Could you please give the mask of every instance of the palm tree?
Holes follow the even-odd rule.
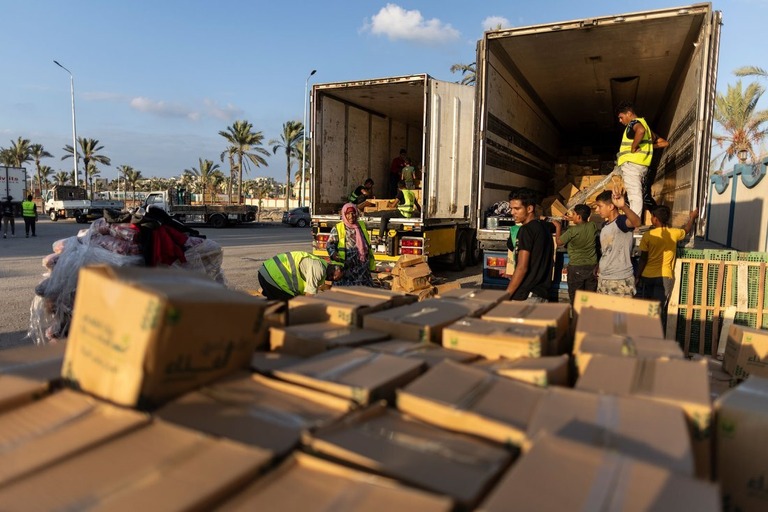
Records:
[[[22,167],[27,162],[32,160],[30,140],[20,137],[15,141],[11,140],[11,146],[8,148],[2,148],[0,151],[4,165],[16,167]]]
[[[96,165],[94,161],[89,161],[86,171],[85,175],[88,180],[90,186],[91,192],[91,198],[93,199],[94,195],[93,184],[93,178],[101,174],[101,172]]]
[[[45,165],[41,165],[38,170],[38,184],[42,192],[42,190],[50,183],[49,179],[54,173],[53,169],[49,166]]]
[[[116,167],[118,175],[118,189],[119,187],[119,182],[122,177],[125,182],[124,193],[123,198],[127,197],[126,190],[127,192],[127,177],[128,173],[135,171],[132,166],[123,164]]]
[[[219,135],[225,138],[230,145],[230,148],[237,157],[238,183],[238,203],[241,203],[241,195],[244,166],[247,173],[249,162],[257,167],[268,165],[265,159],[261,155],[267,156],[270,153],[262,147],[264,135],[259,131],[253,132],[253,125],[244,119],[243,121],[235,121],[232,126],[227,127],[226,131],[219,131]]]
[[[131,183],[134,206],[136,201],[136,187],[139,180],[143,179],[141,172],[142,171],[136,170],[129,166],[123,166],[124,170],[123,172],[127,183]]]
[[[63,171],[59,171],[58,173],[53,176],[53,178],[54,182],[58,185],[66,185],[69,181],[70,174],[72,174],[72,172]]]
[[[223,175],[219,169],[219,165],[210,160],[199,158],[199,164],[198,168],[185,169],[184,174],[194,177],[194,182],[198,184],[202,190],[203,200],[203,204],[206,204],[206,191],[214,184],[214,180],[220,176],[223,177]]]
[[[744,66],[735,70],[734,74],[741,77],[746,76],[755,76],[764,78],[768,78],[768,72],[762,68],[755,66]]]
[[[232,198],[234,179],[235,173],[237,168],[234,159],[236,152],[235,146],[229,146],[226,150],[221,153],[220,158],[221,162],[224,162],[225,155],[227,155],[229,162],[230,170],[230,174],[229,185],[227,193],[229,197],[229,202],[232,203]]]
[[[473,62],[469,64],[460,64],[462,63],[453,64],[450,68],[451,73],[461,72],[462,78],[458,83],[465,85],[476,85],[476,64],[477,63]]]
[[[40,160],[43,158],[49,158],[54,156],[43,148],[43,144],[32,144],[30,147],[30,154],[34,161],[37,174],[37,178],[38,184],[40,188],[41,197],[44,191],[42,187],[41,170],[41,164]]]
[[[288,121],[283,124],[283,131],[279,140],[275,139],[268,142],[272,147],[273,153],[276,154],[280,148],[283,150],[286,156],[286,185],[285,206],[286,212],[289,208],[289,203],[291,183],[291,176],[292,158],[297,158],[299,155],[299,147],[304,136],[304,130],[303,123],[296,121]]]
[[[760,84],[752,83],[743,90],[741,79],[734,85],[728,85],[726,93],[717,95],[715,105],[714,120],[725,130],[724,134],[713,134],[714,141],[721,147],[725,146],[723,152],[715,157],[713,161],[722,155],[718,168],[722,168],[725,161],[730,161],[740,150],[747,150],[753,162],[757,159],[754,150],[754,145],[760,142],[768,133],[768,129],[765,125],[768,121],[768,110],[756,111],[757,104],[765,90]]]
[[[80,147],[78,153],[82,153],[83,164],[85,171],[86,192],[87,192],[88,174],[87,176],[89,162],[92,161],[109,166],[111,165],[111,159],[98,153],[104,147],[99,145],[99,141],[95,139],[87,139],[83,137],[78,137],[78,143]],[[62,157],[62,160],[72,157],[74,152],[71,145],[67,145],[62,149],[69,154]]]

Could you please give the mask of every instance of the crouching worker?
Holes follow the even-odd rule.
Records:
[[[323,259],[303,251],[294,251],[277,255],[265,261],[258,273],[258,280],[262,288],[262,294],[269,299],[282,300],[287,300],[298,295],[312,295],[317,294],[320,288],[326,281],[339,281],[343,274],[343,266],[334,262],[329,263]]]
[[[351,203],[356,205],[361,212],[365,207],[374,205],[374,203],[367,200],[374,199],[373,188],[374,182],[371,178],[365,180],[363,185],[359,186],[349,195],[348,200]]]

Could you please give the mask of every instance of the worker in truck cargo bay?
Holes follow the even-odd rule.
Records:
[[[398,181],[398,190],[396,198],[388,204],[392,209],[370,213],[370,217],[381,217],[381,223],[379,231],[380,235],[379,243],[385,246],[386,252],[390,255],[394,255],[394,247],[387,247],[388,238],[389,222],[392,218],[411,218],[419,214],[421,207],[416,198],[416,193],[407,188],[406,182],[403,180]]]
[[[552,237],[551,224],[538,218],[536,211],[538,200],[536,192],[525,188],[520,188],[512,191],[509,197],[510,209],[515,222],[519,227],[515,243],[508,242],[508,248],[514,252],[515,268],[507,287],[512,300],[536,303],[548,302],[549,289],[551,284],[554,261],[554,246]]]
[[[584,290],[593,292],[597,291],[597,271],[598,253],[597,255],[599,230],[595,223],[588,221],[592,211],[586,204],[577,204],[566,217],[570,224],[567,230],[563,234],[561,222],[554,219],[550,222],[555,226],[556,241],[558,245],[567,247],[569,257],[567,282],[570,302],[573,306],[576,290]]]
[[[668,146],[668,142],[652,132],[645,119],[636,115],[633,104],[624,101],[618,108],[618,118],[621,124],[626,127],[623,131],[617,162],[620,171],[623,178],[629,202],[628,206],[638,217],[642,218],[645,179],[652,161],[654,148],[660,149]]]
[[[348,196],[348,201],[356,205],[361,212],[366,206],[374,204],[367,201],[370,199],[374,199],[373,188],[374,182],[371,178],[367,178],[363,184],[359,186]]]
[[[332,228],[326,246],[328,254],[332,261],[343,263],[344,273],[342,278],[335,283],[339,286],[351,286],[356,285],[373,286],[371,271],[375,270],[374,252],[371,246],[370,237],[365,222],[359,219],[359,211],[356,205],[348,203],[342,207],[341,214],[342,221]]]
[[[315,295],[326,281],[338,282],[343,276],[342,265],[327,261],[304,251],[295,251],[286,253],[279,254],[270,259],[266,260],[258,272],[258,280],[262,288],[262,294],[269,299],[280,300],[286,300],[299,295]]]

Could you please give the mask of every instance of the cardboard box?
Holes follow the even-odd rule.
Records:
[[[765,439],[765,435],[768,430],[768,379],[752,375],[744,382],[725,394],[715,402],[717,422],[716,435],[716,472],[721,488],[725,510],[762,511],[768,509],[768,493],[766,493],[766,480],[768,473],[768,444]]]
[[[85,395],[68,390],[64,390],[0,415],[0,426],[3,460],[0,466],[0,487],[10,482],[44,469],[62,460],[89,449],[108,440],[145,426],[151,421],[148,415],[131,410],[119,408]]]
[[[310,296],[297,296],[288,301],[288,325],[297,325],[310,323],[329,322],[344,325],[362,326],[363,316],[392,307],[392,303],[389,298],[339,293],[329,291]]]
[[[272,460],[272,453],[222,439],[216,439],[157,420],[144,428],[138,429],[55,465],[40,469],[27,477],[0,489],[0,502],[5,510],[77,510],[85,507],[104,510],[210,510],[255,477]]]
[[[400,287],[406,291],[416,291],[431,287],[430,281],[432,273],[430,267],[425,263],[415,265],[401,268],[395,277],[399,282]]]
[[[655,338],[605,335],[600,335],[587,333],[580,342],[578,350],[574,353],[575,365],[578,373],[583,373],[593,354],[657,359],[661,358],[684,359],[684,354],[677,341],[659,339]]]
[[[760,329],[754,329],[740,325],[732,324],[729,329],[723,362],[723,369],[737,379],[743,379],[751,375],[763,377],[768,377],[768,331]]]
[[[714,484],[698,480],[606,450],[554,437],[548,436],[535,443],[529,453],[525,454],[501,480],[479,509],[487,512],[508,511],[513,503],[515,510],[536,511],[597,510],[675,512],[686,510],[701,512],[721,511],[718,489]]]
[[[497,359],[503,357],[512,359],[520,357],[539,357],[546,352],[546,328],[542,326],[524,325],[490,321],[476,318],[467,317],[452,324],[443,330],[443,347],[474,353],[489,359]]]
[[[543,387],[552,386],[568,386],[570,381],[569,376],[569,356],[565,354],[559,356],[527,357],[512,359],[503,358],[494,360],[484,360],[476,362],[472,365],[504,377]]]
[[[573,183],[567,183],[559,192],[560,195],[566,203],[576,194],[580,191]]]
[[[395,268],[404,268],[412,266],[419,264],[424,263],[426,264],[426,260],[423,256],[419,255],[409,254],[405,254],[400,256],[395,265]]]
[[[0,374],[11,374],[48,382],[58,382],[61,377],[61,368],[66,348],[66,341],[57,343],[32,344],[0,350]]]
[[[473,313],[472,308],[459,302],[436,299],[429,299],[416,303],[365,316],[363,324],[364,328],[387,332],[393,337],[406,340],[441,344],[443,328]]]
[[[290,354],[301,357],[309,357],[339,347],[353,347],[384,340],[390,338],[388,334],[377,331],[363,329],[349,325],[341,325],[328,322],[295,325],[270,329],[270,347],[272,351]]]
[[[678,407],[639,398],[605,395],[559,387],[551,387],[539,401],[529,423],[527,434],[529,440],[534,443],[537,436],[545,433],[617,452],[689,476],[694,476],[694,462],[691,443],[684,415]]]
[[[122,405],[146,407],[158,404],[239,369],[247,368],[255,348],[264,341],[259,335],[265,310],[273,306],[272,302],[229,289],[198,273],[173,269],[95,266],[83,268],[80,272],[72,322],[62,372],[63,377],[77,388]]]
[[[712,357],[696,354],[691,354],[690,359],[695,362],[702,361],[706,364],[709,378],[710,396],[713,402],[736,385],[740,382],[722,369],[723,362]]]
[[[358,403],[364,405],[380,399],[390,399],[394,397],[394,390],[413,380],[423,371],[424,363],[418,360],[360,349],[339,348],[286,367],[274,370],[273,375],[278,378],[345,398],[353,400]]]
[[[434,366],[445,360],[451,360],[460,363],[465,363],[473,361],[479,358],[477,354],[444,348],[445,347],[431,343],[424,343],[402,340],[390,340],[366,345],[362,348],[372,351],[386,353],[403,357],[412,358],[424,361],[429,368]]]
[[[436,366],[397,393],[397,409],[423,421],[447,429],[474,435],[495,441],[501,444],[519,446],[523,443],[528,424],[538,401],[544,394],[544,390],[538,387],[495,376],[479,368],[446,361]]]
[[[388,478],[377,476],[312,456],[297,452],[279,467],[256,481],[221,507],[217,508],[217,512],[228,512],[252,510],[271,510],[275,509],[292,511],[311,510],[355,510],[381,512],[388,510],[415,510],[427,512],[450,512],[454,505],[449,498],[408,487]]]
[[[342,417],[356,406],[353,402],[311,389],[257,375],[241,374],[217,382],[176,399],[157,411],[156,416],[169,422],[218,437],[222,437],[267,450],[279,457],[286,455],[298,445],[302,431],[328,424]]]
[[[0,374],[0,412],[14,408],[44,396],[49,392],[50,388],[49,382],[11,374]]]
[[[549,196],[551,197],[544,198],[541,205],[544,211],[544,215],[548,216],[557,217],[565,217],[568,211],[568,210],[559,199],[558,197],[554,196]]]
[[[501,290],[474,288],[458,288],[444,291],[438,297],[442,299],[461,300],[472,300],[486,303],[491,307],[498,305],[500,303],[509,299],[510,295],[506,290]]]
[[[450,281],[445,283],[441,284],[435,286],[435,295],[439,298],[444,294],[450,291],[454,290],[458,290],[462,289],[460,281]]]
[[[414,420],[380,404],[377,404],[352,415],[343,421],[304,436],[304,445],[321,456],[336,459],[426,490],[449,496],[465,507],[472,507],[487,491],[512,459],[511,453],[504,448],[473,437],[448,431]]]
[[[712,413],[706,364],[676,359],[643,359],[595,355],[575,385],[578,389],[624,396],[634,396],[675,405],[685,412],[691,435],[698,478],[711,479],[711,443]]]
[[[642,315],[588,307],[582,310],[577,321],[575,330],[573,348],[574,353],[581,352],[581,342],[588,336],[608,336],[653,338],[664,340],[660,319],[652,318]]]
[[[272,371],[276,369],[292,365],[305,360],[306,358],[284,353],[258,351],[252,356],[250,368],[255,372],[266,375],[271,375]]]
[[[628,313],[645,316],[653,318],[660,318],[661,308],[658,301],[647,300],[627,297],[620,297],[579,290],[576,293],[573,306],[574,312],[574,321],[577,321],[577,317],[584,308],[590,307],[598,309],[606,309],[611,311]]]
[[[570,304],[550,303],[532,304],[516,301],[506,301],[501,303],[486,313],[482,315],[482,319],[491,321],[513,323],[523,325],[544,326],[547,330],[546,340],[547,346],[543,354],[548,355],[558,355],[569,351],[570,343]]]
[[[374,288],[366,286],[335,286],[329,290],[334,293],[339,293],[357,295],[376,298],[386,299],[390,301],[392,307],[397,307],[410,304],[417,301],[417,297],[410,294],[398,291],[394,291],[382,288]]]

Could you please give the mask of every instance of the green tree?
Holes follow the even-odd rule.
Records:
[[[768,78],[768,72],[762,68],[755,66],[744,66],[737,69],[734,73],[738,76],[742,77],[747,76],[753,76],[765,78]]]
[[[120,180],[122,179],[125,184],[123,188],[123,198],[127,198],[127,174],[134,170],[132,166],[123,164],[116,167],[118,175],[118,190],[120,186]]]
[[[94,161],[89,161],[86,171],[85,175],[89,181],[91,192],[91,198],[94,199],[94,177],[101,175],[101,170],[99,169]]]
[[[202,190],[203,200],[203,204],[206,204],[206,191],[214,189],[217,178],[219,177],[223,177],[223,175],[219,169],[219,165],[210,160],[199,158],[199,163],[198,168],[185,169],[184,174],[194,177],[194,181]]]
[[[225,154],[227,157],[229,162],[230,172],[230,178],[228,182],[228,189],[227,193],[229,197],[229,202],[232,203],[233,191],[233,187],[235,180],[235,174],[237,171],[237,166],[235,163],[234,158],[236,154],[236,146],[230,146],[220,154],[220,158],[221,162],[224,162]]]
[[[242,194],[239,193],[242,189],[243,175],[244,169],[247,173],[250,163],[256,167],[268,165],[266,161],[261,155],[265,156],[269,155],[268,151],[263,148],[263,134],[259,131],[253,131],[253,125],[244,119],[243,121],[236,121],[224,131],[220,131],[218,134],[225,138],[230,145],[231,151],[237,156],[238,188],[238,203],[240,203]]]
[[[65,185],[69,182],[69,178],[72,173],[72,172],[63,171],[59,171],[58,173],[53,176],[53,178],[54,182],[58,185]]]
[[[733,85],[728,85],[726,94],[718,93],[716,97],[714,119],[725,132],[713,135],[713,139],[719,147],[723,148],[722,152],[714,157],[713,162],[722,156],[718,169],[722,169],[724,163],[731,160],[740,150],[747,150],[753,162],[757,159],[754,150],[754,145],[762,141],[768,131],[765,125],[768,120],[768,111],[755,109],[759,100],[764,92],[764,88],[759,84],[753,82],[743,89],[741,79]]]
[[[32,144],[30,147],[30,154],[34,162],[36,170],[38,187],[40,187],[40,191],[41,197],[44,192],[43,185],[43,181],[41,177],[41,158],[50,158],[54,156],[51,153],[45,150],[42,144]]]
[[[475,62],[468,64],[460,64],[462,63],[453,64],[450,68],[450,72],[453,73],[461,72],[462,78],[458,83],[465,85],[470,85],[474,86],[476,83],[476,73],[477,71]]]
[[[291,175],[292,159],[296,158],[300,155],[299,148],[304,137],[304,128],[302,123],[297,121],[288,121],[283,124],[283,131],[279,139],[270,140],[269,143],[272,147],[273,154],[277,154],[278,150],[283,150],[286,157],[286,179],[285,206],[286,212],[289,208],[289,204],[291,184]]]
[[[23,167],[25,163],[31,161],[32,159],[30,140],[20,137],[15,141],[11,140],[11,146],[0,149],[0,158],[5,166],[19,167]]]
[[[47,189],[47,187],[50,183],[50,179],[54,173],[53,169],[49,166],[45,165],[41,165],[38,171],[38,185],[41,190]]]
[[[135,206],[136,198],[136,193],[137,183],[144,178],[141,171],[135,169],[129,166],[124,166],[124,176],[127,183],[131,185],[133,201]]]
[[[95,139],[87,139],[83,137],[79,137],[78,140],[79,149],[78,154],[82,154],[83,164],[86,174],[85,173],[86,193],[87,191],[88,177],[87,173],[89,168],[88,165],[91,161],[109,166],[111,165],[111,160],[107,156],[97,153],[103,149],[103,146],[99,145],[99,141]],[[61,159],[72,158],[74,151],[71,145],[66,145],[63,149],[67,154]]]

